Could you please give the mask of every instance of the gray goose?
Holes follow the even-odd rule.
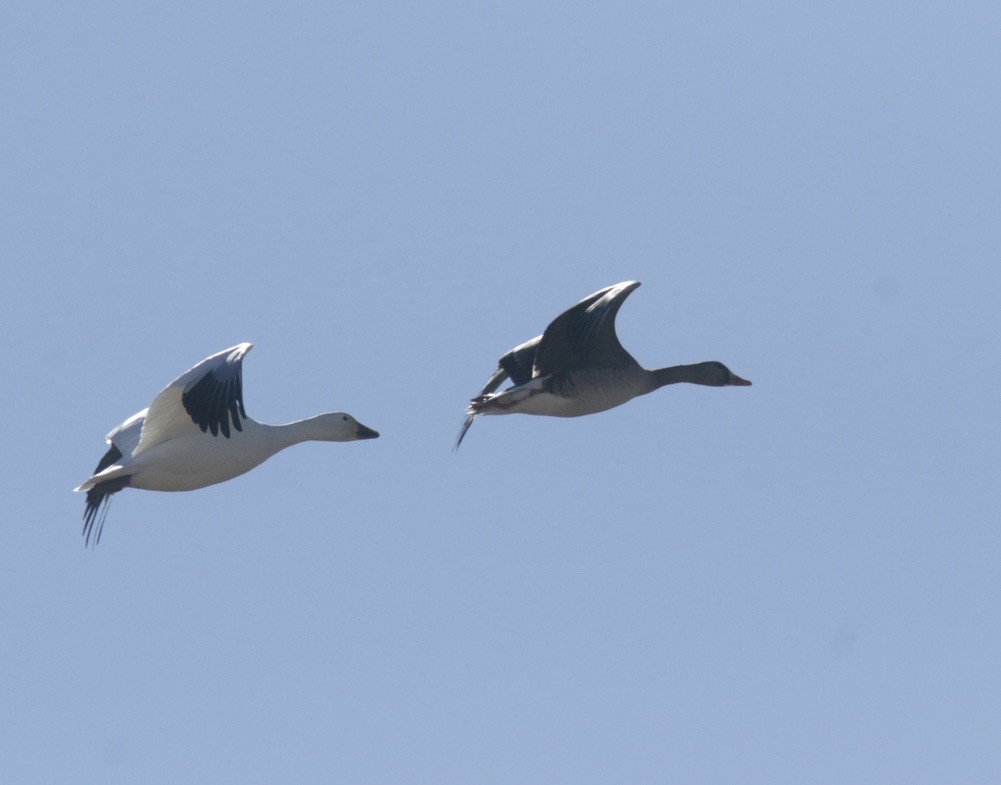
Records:
[[[615,331],[615,317],[626,297],[641,284],[635,281],[626,281],[600,290],[586,297],[553,320],[543,334],[515,347],[501,357],[497,368],[479,394],[471,400],[455,445],[457,450],[476,416],[519,413],[563,417],[577,417],[610,409],[668,384],[689,383],[710,386],[748,386],[752,383],[736,375],[720,362],[711,361],[646,370],[621,346]],[[501,392],[495,392],[507,378],[514,384]]]

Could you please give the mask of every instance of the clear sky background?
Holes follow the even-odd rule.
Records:
[[[996,783],[1001,781],[1001,498],[1000,489],[1001,7],[996,3],[849,3],[170,3],[19,3],[0,12],[0,236],[6,510],[0,533],[0,763],[6,783],[417,783],[470,785],[632,783]],[[199,359],[243,340],[257,345],[244,364],[247,413],[269,423],[342,409],[383,434],[376,442],[300,445],[226,485],[184,494],[125,491],[114,498],[100,547],[82,547],[83,496],[71,493],[104,453],[103,436]],[[749,388],[670,388],[582,420],[481,417],[456,455],[450,451],[467,402],[504,353],[587,293],[628,278],[643,281],[617,319],[621,341],[647,367],[717,358],[755,384]]]

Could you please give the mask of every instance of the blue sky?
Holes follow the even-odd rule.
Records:
[[[998,5],[882,3],[388,4],[172,4],[159,9],[98,1],[81,7],[35,2],[1,12],[0,243],[6,263],[0,318],[6,373],[7,504],[0,551],[0,759],[11,783],[163,783],[990,783],[1001,778],[1001,690],[998,305],[1001,187]],[[243,340],[257,345],[244,364],[247,413],[270,423],[341,409],[383,434],[376,442],[300,445],[230,483],[182,495],[124,491],[113,501],[100,548],[83,550],[81,495],[70,493],[101,457],[104,434],[199,359]],[[467,398],[478,391],[503,351],[539,333],[553,316],[591,291],[628,278],[643,281],[617,319],[621,341],[647,367],[718,358],[753,388],[670,388],[584,419],[481,417],[456,455],[451,450]]]

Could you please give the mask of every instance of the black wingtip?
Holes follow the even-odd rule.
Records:
[[[111,494],[91,488],[87,493],[82,534],[85,540],[85,548],[94,547],[99,543],[111,498]],[[92,547],[91,543],[92,534],[95,538]]]
[[[96,547],[100,540],[112,495],[130,484],[132,477],[127,475],[99,483],[87,491],[82,534],[85,540],[85,547]],[[90,543],[93,536],[93,545]]]
[[[194,423],[198,425],[203,433],[210,432],[214,438],[220,434],[225,438],[230,438],[232,434],[231,428],[237,431],[243,431],[241,417],[246,420],[246,414],[242,398],[242,382],[238,375],[230,376],[216,372],[208,372],[189,388],[182,392],[182,404]]]
[[[465,436],[472,424],[475,418],[475,414],[467,414],[462,424],[456,441],[453,447],[453,452],[457,452]]]

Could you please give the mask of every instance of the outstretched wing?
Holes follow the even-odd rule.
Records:
[[[173,381],[158,394],[147,411],[138,445],[134,451],[136,455],[172,438],[208,431],[215,437],[220,433],[226,438],[230,438],[231,428],[241,432],[243,420],[247,417],[244,406],[242,387],[242,359],[252,347],[252,343],[242,343],[207,358]]]
[[[614,368],[632,365],[636,362],[621,345],[615,331],[615,317],[626,297],[639,286],[639,282],[627,281],[603,289],[585,298],[552,321],[541,338],[535,357],[534,376],[546,376],[557,372],[582,368]]]
[[[522,385],[531,380],[532,376],[536,352],[542,336],[538,336],[506,352],[499,360],[497,369],[491,376],[477,397],[481,398],[496,391],[505,380],[510,378],[514,385]],[[467,413],[465,417],[453,449],[457,450],[475,418],[474,414]]]
[[[106,437],[106,442],[125,456],[131,456],[138,445],[142,429],[148,410],[148,408],[133,415],[109,433]]]
[[[499,361],[499,369],[504,371],[514,385],[522,385],[532,380],[537,350],[543,336],[540,335],[514,348],[501,357]],[[484,389],[481,395],[494,391],[499,383],[488,390]]]
[[[147,410],[144,409],[129,418],[106,435],[106,441],[110,447],[99,462],[93,473],[95,475],[118,462],[123,457],[131,456],[139,442],[141,431]]]

